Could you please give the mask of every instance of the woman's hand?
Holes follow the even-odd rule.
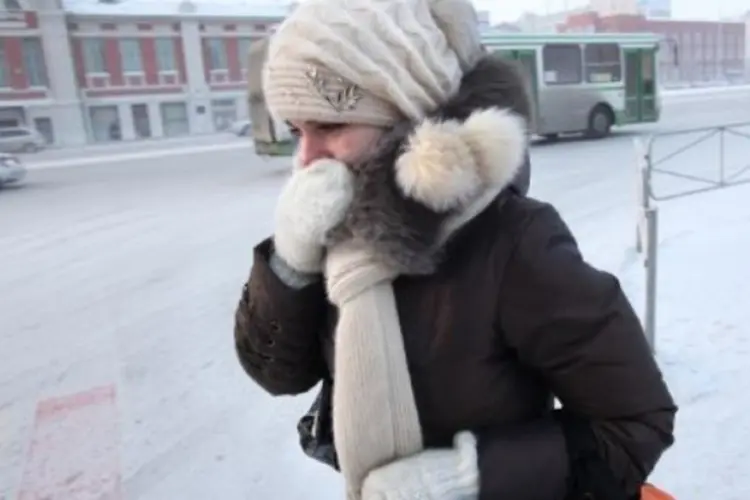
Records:
[[[427,450],[413,456],[402,459],[372,471],[365,480],[362,491],[362,500],[474,500],[478,497],[479,484],[476,443],[474,436],[468,432],[462,432],[456,436],[454,448],[441,450]]]
[[[276,210],[274,245],[275,252],[286,264],[299,273],[317,273],[321,271],[326,233],[342,221],[352,200],[353,194],[352,175],[343,163],[333,160],[319,160],[304,168],[296,168],[281,193]]]

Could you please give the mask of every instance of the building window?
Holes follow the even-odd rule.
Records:
[[[182,102],[174,103],[161,103],[160,107],[163,131],[165,136],[170,137],[189,135],[190,132],[189,121],[186,104]]]
[[[54,127],[51,118],[47,117],[37,117],[33,119],[34,123],[34,128],[44,137],[46,144],[54,144],[55,140]]]
[[[122,63],[122,68],[125,73],[143,73],[143,63],[141,55],[141,49],[139,40],[135,39],[121,39],[119,42],[119,47]]]
[[[0,11],[1,15],[3,21],[8,21],[17,22],[25,20],[25,16],[23,8],[21,5],[19,0],[0,0]]]
[[[226,70],[229,68],[225,40],[222,38],[212,38],[206,40],[207,47],[209,70]]]
[[[87,73],[106,73],[104,44],[103,40],[99,39],[87,38],[82,41],[84,61],[84,66]]]
[[[89,116],[94,142],[101,142],[118,141],[122,139],[121,126],[118,108],[112,104],[108,106],[93,106],[89,108]]]
[[[621,81],[622,75],[622,70],[620,52],[620,47],[616,44],[590,44],[585,47],[585,59],[586,81],[592,83],[609,83]]]
[[[223,131],[229,129],[233,123],[237,120],[237,103],[235,99],[216,99],[211,102],[214,127],[215,131]]]
[[[244,70],[248,70],[248,63],[250,48],[253,39],[247,38],[240,38],[238,44],[238,50],[239,54],[240,62],[239,66]]]
[[[131,104],[131,110],[134,129],[137,138],[142,139],[150,138],[152,134],[151,131],[151,125],[148,104]]]
[[[0,88],[9,87],[10,85],[8,76],[7,61],[4,47],[2,45],[2,39],[0,39]]]
[[[41,41],[37,38],[27,38],[22,40],[22,50],[24,66],[30,87],[43,87],[47,86],[47,78],[43,51]]]
[[[580,45],[566,44],[552,44],[543,46],[543,55],[544,81],[546,85],[555,85],[576,84],[582,82],[582,53]]]
[[[158,70],[161,71],[176,71],[176,64],[175,49],[174,45],[175,41],[171,38],[156,38],[156,51]]]

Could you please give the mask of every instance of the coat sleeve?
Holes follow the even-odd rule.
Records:
[[[583,260],[573,236],[554,208],[545,204],[535,210],[517,243],[504,271],[498,314],[500,328],[522,364],[540,374],[563,407],[548,418],[509,429],[497,429],[479,434],[480,499],[549,500],[614,500],[634,498],[664,451],[672,444],[675,405],[647,343],[639,321],[615,277],[590,266]]]
[[[293,395],[306,392],[318,383],[326,372],[319,332],[323,326],[327,304],[322,282],[318,281],[298,289],[289,287],[281,281],[269,265],[273,245],[269,239],[254,248],[254,261],[250,277],[242,292],[235,316],[235,345],[240,363],[249,376],[268,392],[274,395]]]

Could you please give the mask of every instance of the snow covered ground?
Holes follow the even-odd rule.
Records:
[[[677,442],[673,449],[668,452],[654,477],[656,481],[671,489],[678,499],[720,498],[724,500],[747,500],[750,496],[750,404],[746,395],[750,384],[750,201],[750,185],[696,196],[662,204],[659,266],[657,350],[659,358],[670,386],[680,406],[677,422]],[[623,274],[636,298],[643,282],[641,270],[634,268]]]
[[[656,350],[661,367],[679,405],[675,446],[666,453],[652,480],[673,493],[678,500],[717,498],[725,500],[747,500],[750,496],[750,423],[747,390],[750,385],[750,186],[750,127],[732,128],[747,137],[726,133],[723,138],[704,131],[657,139],[652,150],[659,169],[717,182],[721,177],[719,165],[722,140],[725,154],[723,176],[739,184],[715,191],[655,202],[659,209],[659,236]],[[640,314],[645,310],[645,270],[642,257],[635,250],[636,185],[630,168],[634,168],[634,154],[611,159],[602,166],[615,170],[608,177],[584,182],[576,173],[586,171],[579,161],[584,157],[603,158],[605,154],[596,143],[580,147],[590,151],[571,159],[572,169],[566,165],[565,175],[536,171],[536,196],[554,201],[571,225],[588,260],[618,276]],[[655,196],[677,196],[708,185],[704,182],[683,179],[657,172],[652,179]],[[534,166],[550,161],[558,153],[541,147],[534,154]],[[666,161],[661,160],[701,139],[705,139]],[[687,112],[682,128],[694,127]],[[606,203],[600,195],[610,193]]]
[[[0,191],[0,500],[31,499],[220,500],[329,500],[340,497],[340,481],[334,473],[301,455],[296,440],[295,422],[308,405],[311,397],[272,399],[252,384],[242,372],[234,356],[231,336],[233,308],[250,265],[250,247],[270,231],[270,216],[284,165],[255,159],[246,149],[231,148],[171,156],[32,171],[25,188]],[[750,386],[748,359],[750,276],[750,185],[661,203],[657,354],[679,403],[677,446],[668,452],[653,479],[684,500],[702,500],[710,494],[725,500],[750,499],[749,423],[744,388]],[[590,261],[617,274],[640,310],[645,273],[634,247],[635,223],[634,132],[740,121],[750,107],[750,94],[725,98],[689,99],[666,109],[663,123],[631,130],[602,141],[565,141],[533,147],[533,195],[554,202],[569,223]],[[715,139],[661,166],[708,177],[715,172],[719,146]],[[750,143],[727,143],[729,173],[750,161]],[[688,186],[661,176],[655,182],[660,193]],[[661,156],[680,142],[672,139],[656,149]]]

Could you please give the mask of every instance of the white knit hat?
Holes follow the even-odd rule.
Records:
[[[271,112],[281,120],[368,124],[378,126],[389,125],[400,117],[418,120],[444,103],[457,91],[463,73],[472,67],[482,55],[476,12],[470,0],[306,0],[297,7],[272,37],[263,76],[264,95]]]

